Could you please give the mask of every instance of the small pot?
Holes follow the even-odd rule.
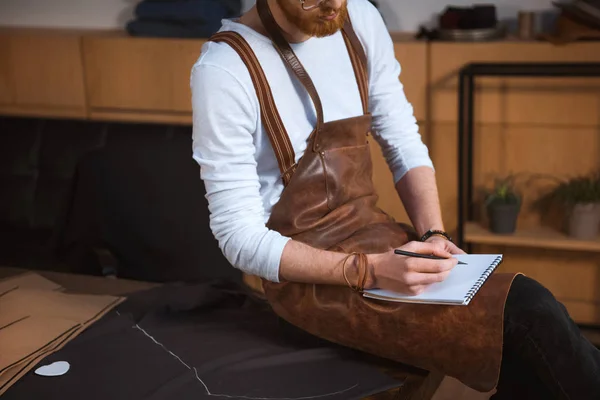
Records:
[[[507,234],[514,233],[516,229],[517,221],[520,209],[519,204],[496,204],[489,207],[488,210],[490,226],[490,230],[494,233],[503,234]]]
[[[599,233],[600,217],[600,204],[596,203],[588,203],[586,204],[575,204],[570,214],[568,222],[568,235],[574,238],[584,240],[589,240],[596,239]]]

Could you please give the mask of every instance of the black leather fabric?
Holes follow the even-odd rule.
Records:
[[[40,130],[42,125],[37,121],[27,121],[20,124],[13,120],[0,120],[0,183],[2,187],[2,196],[0,196],[0,222],[4,225],[32,227],[33,223],[33,213],[35,194],[35,185],[38,174],[38,162],[40,150],[41,135]]]
[[[0,265],[40,269],[50,269],[97,275],[103,273],[103,266],[97,255],[105,249],[115,256],[118,276],[148,281],[192,281],[208,278],[225,278],[240,282],[242,274],[233,268],[223,256],[210,230],[208,209],[198,166],[192,158],[191,126],[121,123],[100,123],[83,121],[18,118],[0,118]]]
[[[30,399],[151,400],[228,398],[254,400],[345,400],[358,399],[402,386],[402,382],[391,378],[374,366],[373,360],[358,352],[329,343],[307,334],[280,320],[267,305],[244,293],[238,286],[218,281],[192,285],[168,285],[134,295],[57,352],[47,357],[39,365],[46,365],[56,361],[68,361],[71,369],[63,376],[45,377],[35,375],[35,367],[3,395],[3,400]]]
[[[0,118],[0,264],[27,267],[46,268],[57,264],[52,255],[50,241],[55,227],[60,217],[64,201],[68,194],[75,167],[81,156],[92,150],[103,146],[105,134],[103,124],[88,123],[81,121],[53,120],[26,118]]]
[[[87,258],[97,247],[106,247],[118,258],[118,277],[150,281],[192,281],[207,278],[225,278],[241,282],[241,273],[230,265],[221,252],[210,230],[208,207],[198,165],[192,158],[191,147],[191,135],[182,128],[174,129],[169,139],[146,139],[143,134],[136,141],[106,148],[89,155],[78,166],[71,200],[60,242],[61,251],[78,272],[87,273],[92,264]]]

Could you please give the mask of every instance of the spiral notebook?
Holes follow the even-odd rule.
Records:
[[[463,254],[454,256],[467,265],[457,265],[443,282],[434,283],[425,291],[418,295],[406,295],[387,290],[377,289],[364,290],[363,297],[389,301],[431,304],[468,305],[475,296],[479,290],[500,264],[503,258],[501,254]]]

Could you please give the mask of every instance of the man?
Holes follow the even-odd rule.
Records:
[[[224,20],[222,30],[203,47],[201,56],[193,67],[191,80],[194,115],[194,159],[199,163],[207,191],[212,229],[226,258],[237,268],[262,278],[266,296],[276,313],[297,326],[326,339],[402,362],[456,377],[477,390],[486,391],[498,386],[498,398],[596,398],[600,391],[600,357],[598,351],[582,337],[564,309],[544,287],[519,274],[493,274],[469,307],[444,307],[370,301],[361,296],[362,289],[376,287],[417,294],[433,283],[444,280],[457,261],[450,256],[461,252],[444,231],[432,161],[420,137],[412,110],[398,78],[401,69],[395,58],[391,38],[377,9],[366,0],[258,0],[257,5],[237,20]],[[380,145],[395,179],[397,189],[416,232],[402,226],[378,209],[372,183],[368,132]],[[443,260],[408,258],[393,254],[395,248],[442,256]],[[566,342],[565,353],[556,346]]]

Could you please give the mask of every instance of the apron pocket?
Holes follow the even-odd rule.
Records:
[[[321,153],[326,181],[328,207],[333,210],[349,202],[364,196],[370,195],[374,193],[372,178],[372,164],[369,143],[364,145],[343,147],[327,150]]]

